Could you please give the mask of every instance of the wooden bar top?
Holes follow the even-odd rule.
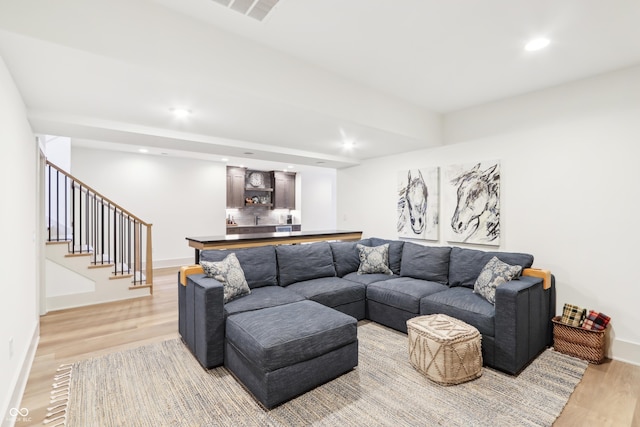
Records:
[[[304,243],[330,240],[353,241],[360,240],[362,235],[362,231],[328,230],[322,231],[308,231],[286,232],[260,233],[231,235],[196,237],[185,237],[188,242],[189,246],[197,250],[243,248],[272,245]]]

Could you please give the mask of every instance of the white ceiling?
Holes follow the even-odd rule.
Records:
[[[177,156],[181,151],[217,161],[224,155],[236,163],[246,157],[290,164],[345,167],[369,158],[441,145],[440,126],[442,114],[604,73],[640,63],[640,0],[281,0],[263,22],[244,16],[211,0],[1,0],[0,5],[0,54],[14,77],[27,106],[30,120],[36,132],[69,136],[78,144],[135,150],[142,146]],[[548,50],[525,53],[523,43],[538,35],[552,39]],[[183,106],[193,111],[187,121],[172,118],[170,108]],[[355,141],[355,150],[345,151],[340,145],[345,140]]]

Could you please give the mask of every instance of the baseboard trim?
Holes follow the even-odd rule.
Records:
[[[11,416],[9,412],[11,408],[22,410],[21,405],[22,400],[29,376],[37,350],[40,337],[39,332],[39,323],[37,320],[29,347],[22,363],[22,366],[13,391],[9,401],[9,407],[5,408],[6,415],[2,421],[1,427],[11,427],[15,426],[16,420],[16,416]],[[27,413],[24,418],[30,418]]]
[[[186,265],[190,265],[194,264],[194,258],[193,257],[189,258],[168,259],[160,260],[153,260],[153,267],[154,269],[178,267]]]
[[[640,344],[628,341],[618,339],[614,339],[611,343],[610,353],[609,357],[615,360],[635,365],[640,366]]]

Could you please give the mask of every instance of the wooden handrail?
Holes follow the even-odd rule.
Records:
[[[103,200],[109,203],[119,210],[123,213],[129,216],[139,222],[143,225],[148,226],[153,224],[148,223],[122,207],[108,198],[104,196],[99,192],[78,179],[62,169],[56,165],[47,160],[46,163],[58,171],[83,187],[96,194]]]

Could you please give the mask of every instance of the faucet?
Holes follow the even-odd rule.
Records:
[[[259,223],[260,217],[257,215],[255,215],[255,225],[258,225]]]

